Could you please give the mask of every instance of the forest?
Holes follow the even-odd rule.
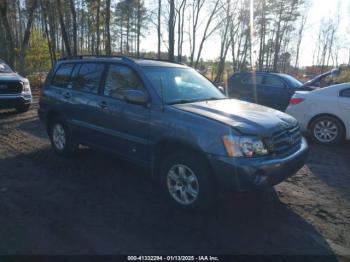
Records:
[[[220,82],[227,67],[230,71],[255,70],[270,70],[284,72],[298,71],[300,56],[300,48],[305,32],[305,27],[308,17],[309,1],[303,0],[143,0],[0,0],[0,56],[19,72],[24,75],[36,73],[47,72],[59,57],[73,57],[79,55],[122,55],[163,59],[182,62],[203,71],[210,65],[215,71],[215,80]],[[337,31],[339,22],[339,16],[320,23],[316,47],[313,54],[313,64],[322,69],[338,65]],[[209,62],[204,59],[204,47],[216,38],[218,58]],[[146,37],[157,37],[155,46],[144,48],[143,43]]]

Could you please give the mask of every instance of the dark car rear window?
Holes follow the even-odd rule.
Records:
[[[51,83],[53,86],[60,87],[67,87],[71,82],[71,74],[74,67],[74,64],[69,63],[60,65],[55,74],[53,78]]]
[[[94,63],[86,63],[81,65],[79,72],[75,78],[76,84],[75,82],[75,87],[80,90],[83,91],[97,94],[105,65],[104,64]]]
[[[250,74],[246,76],[241,80],[242,84],[259,85],[261,85],[263,81],[263,77],[262,75]]]

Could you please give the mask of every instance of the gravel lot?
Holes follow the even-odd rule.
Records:
[[[321,258],[328,260],[346,260],[350,258],[350,143],[345,143],[339,147],[329,148],[312,144],[308,164],[294,176],[263,195],[251,194],[237,195],[208,214],[186,214],[168,207],[164,202],[156,186],[149,178],[148,171],[108,155],[85,148],[74,158],[68,159],[57,157],[51,149],[43,126],[37,118],[36,103],[29,112],[18,115],[11,111],[0,110],[0,254],[266,254],[291,254],[330,255]]]

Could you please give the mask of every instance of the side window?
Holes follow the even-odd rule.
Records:
[[[79,90],[97,94],[105,65],[104,64],[87,63],[83,64],[82,64],[78,73],[75,77],[75,87]]]
[[[265,85],[278,88],[284,88],[285,86],[283,82],[279,79],[277,77],[273,77],[267,76],[265,78],[264,85]]]
[[[74,64],[67,64],[69,63],[60,65],[55,74],[51,82],[51,85],[58,87],[63,87],[61,88],[67,87],[70,85],[71,81],[71,74],[74,67]]]
[[[123,91],[130,90],[144,90],[143,84],[140,79],[134,71],[130,68],[126,66],[120,65],[115,65],[111,64],[109,68],[105,82],[104,95],[113,97],[123,99]]]
[[[263,84],[262,83],[263,77],[262,75],[256,75],[250,74],[246,76],[241,80],[242,84],[259,85]]]
[[[349,89],[345,89],[340,92],[340,96],[343,97],[345,97],[350,98],[350,87]]]

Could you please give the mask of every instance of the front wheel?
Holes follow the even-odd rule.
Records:
[[[335,145],[339,143],[343,140],[345,133],[345,132],[344,128],[342,124],[337,118],[330,116],[321,116],[314,119],[310,125],[310,132],[313,140],[317,142],[318,143],[326,145]]]
[[[49,133],[51,144],[55,152],[60,155],[65,156],[69,156],[71,155],[77,150],[78,146],[73,140],[66,125],[63,120],[59,119],[61,118],[56,118],[51,121],[50,126]]]
[[[211,177],[208,166],[205,159],[194,154],[178,153],[167,157],[166,156],[163,162],[161,170],[161,186],[168,200],[173,204],[180,208],[192,210],[202,210],[211,207],[216,199],[214,184]]]

